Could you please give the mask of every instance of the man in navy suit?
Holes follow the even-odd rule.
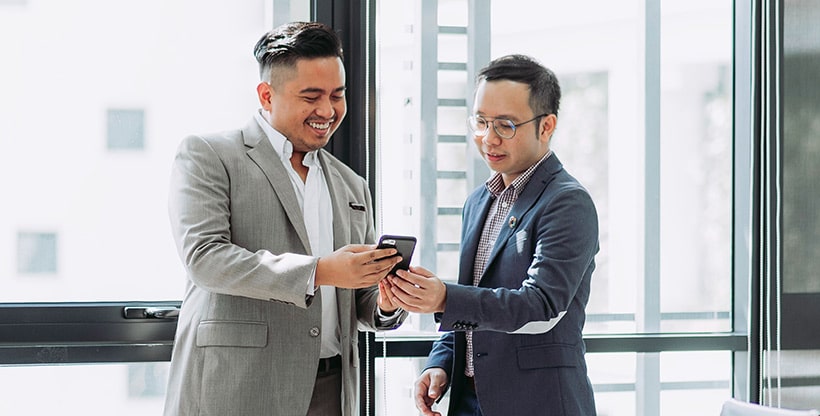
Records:
[[[424,416],[441,415],[431,408],[450,387],[449,416],[462,415],[508,416],[517,415],[596,415],[594,398],[585,360],[585,346],[582,335],[595,255],[600,249],[596,208],[587,190],[564,169],[557,156],[550,149],[550,139],[556,127],[561,90],[554,73],[528,56],[514,55],[497,58],[478,73],[473,112],[468,121],[478,150],[494,174],[470,195],[464,205],[458,284],[445,283],[421,266],[389,278],[393,300],[408,312],[435,313],[444,335],[434,344],[425,369],[415,383],[415,403]]]

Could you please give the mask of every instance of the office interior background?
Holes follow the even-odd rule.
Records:
[[[0,0],[0,178],[4,194],[0,227],[0,414],[160,415],[174,328],[173,312],[183,294],[185,275],[172,243],[166,211],[168,177],[175,147],[185,135],[241,127],[255,112],[258,73],[251,49],[262,32],[288,20],[318,20],[332,25],[345,40],[349,113],[328,148],[369,180],[377,209],[377,233],[412,234],[420,239],[413,261],[452,281],[456,279],[461,205],[468,193],[490,175],[466,136],[475,72],[493,58],[510,53],[531,54],[557,73],[564,93],[552,149],[591,192],[600,214],[601,240],[585,331],[589,369],[600,415],[718,415],[722,403],[731,397],[789,408],[820,408],[820,249],[820,195],[813,186],[820,177],[820,83],[820,3],[795,0],[582,0],[417,0],[398,2],[387,0]],[[438,331],[431,316],[414,314],[398,331],[362,335],[362,415],[416,415],[411,386]]]

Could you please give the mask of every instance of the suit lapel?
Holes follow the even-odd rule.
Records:
[[[459,279],[459,284],[472,285],[473,281],[473,272],[477,250],[484,224],[492,201],[490,192],[485,187],[482,192],[471,211],[472,218],[464,222],[465,229],[463,234],[462,245],[462,250],[460,270],[469,272],[460,274]]]
[[[296,194],[291,183],[290,178],[279,156],[264,133],[255,120],[252,120],[242,132],[248,156],[262,170],[281,203],[287,215],[307,253],[311,254],[311,250],[302,212],[299,206]]]
[[[347,205],[347,185],[343,180],[338,170],[329,163],[323,150],[320,150],[317,155],[321,164],[329,190],[333,208],[333,236],[334,240],[333,244],[334,250],[350,243],[350,229],[349,220],[347,216],[349,208]]]

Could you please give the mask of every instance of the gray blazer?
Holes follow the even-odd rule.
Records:
[[[164,415],[306,415],[311,398],[320,352],[321,308],[320,293],[307,298],[306,287],[318,260],[312,256],[303,217],[284,164],[259,125],[253,119],[245,128],[211,135],[186,137],[181,143],[173,165],[170,184],[169,212],[173,237],[187,273],[187,284],[174,343]],[[325,150],[318,153],[333,202],[333,249],[352,243],[373,243],[375,239],[371,200],[367,182]],[[342,353],[342,403],[344,415],[358,414],[358,346],[357,323],[369,330],[396,328],[405,319],[406,312],[387,323],[377,319],[377,287],[355,290],[337,289]]]

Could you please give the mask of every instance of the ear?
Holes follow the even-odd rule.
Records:
[[[267,112],[271,112],[271,99],[274,93],[273,89],[268,83],[264,82],[260,82],[256,87],[258,97],[260,104]]]
[[[539,128],[539,139],[548,143],[557,126],[557,116],[554,114],[550,114],[543,117],[540,123]]]

